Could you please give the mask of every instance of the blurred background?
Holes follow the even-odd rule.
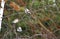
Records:
[[[0,39],[60,39],[60,0],[4,0],[6,1],[5,5],[3,18],[2,23],[2,30],[0,32]]]

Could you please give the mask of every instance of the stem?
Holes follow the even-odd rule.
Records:
[[[1,30],[1,26],[3,14],[4,8],[5,1],[3,0],[1,2],[0,14],[0,32]]]

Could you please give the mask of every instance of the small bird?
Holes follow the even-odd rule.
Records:
[[[13,19],[15,20],[11,23],[18,23],[19,21],[19,19]]]
[[[26,13],[31,14],[30,10],[27,8],[25,8],[25,13],[28,14]]]
[[[20,27],[18,27],[17,30],[18,32],[22,32],[22,28]]]

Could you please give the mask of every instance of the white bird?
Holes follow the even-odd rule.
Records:
[[[19,21],[19,19],[13,19],[15,20],[11,23],[18,23]]]
[[[22,32],[22,28],[20,27],[18,27],[17,30],[18,32]]]
[[[28,14],[26,13],[30,14],[31,14],[31,13],[29,9],[25,8],[25,13]]]

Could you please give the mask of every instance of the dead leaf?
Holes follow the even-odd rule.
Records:
[[[10,2],[10,5],[14,10],[19,11],[20,11],[20,6],[18,5],[14,2]]]
[[[26,3],[23,2],[23,0],[17,0],[15,1],[23,6],[26,6]]]

